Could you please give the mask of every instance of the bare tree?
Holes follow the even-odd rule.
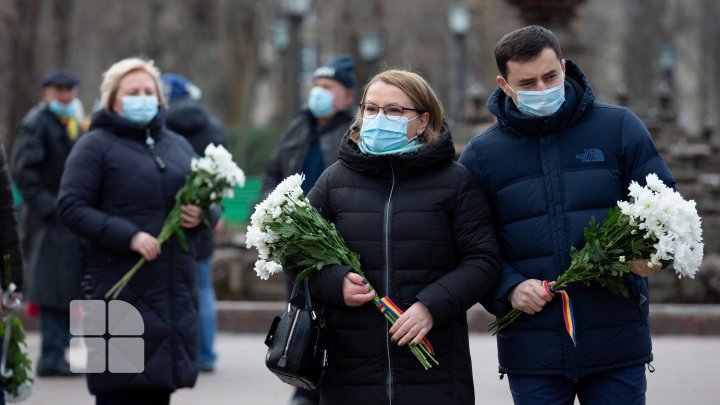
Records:
[[[36,71],[35,55],[36,37],[41,5],[41,0],[15,0],[15,18],[8,21],[10,25],[10,58],[9,62],[10,78],[8,97],[9,101],[8,105],[9,109],[7,122],[5,144],[8,151],[12,149],[16,131],[23,116],[33,104],[37,103],[38,87],[38,79]]]
[[[72,23],[71,19],[74,5],[74,0],[66,0],[62,1],[54,1],[52,5],[52,12],[54,23],[55,50],[56,54],[56,65],[62,67],[67,67],[70,62],[71,32]]]

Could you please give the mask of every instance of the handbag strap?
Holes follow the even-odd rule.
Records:
[[[306,278],[300,281],[304,287],[305,293],[306,305],[305,309],[310,309],[313,319],[315,319],[316,315],[314,309],[312,305],[310,294],[309,285]],[[295,299],[298,293],[299,283],[294,283],[293,289],[291,294],[290,301],[291,303]],[[288,307],[288,311],[290,311],[291,304],[289,302]]]

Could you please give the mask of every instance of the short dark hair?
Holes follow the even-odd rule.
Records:
[[[532,60],[538,56],[544,49],[549,48],[553,49],[560,60],[562,59],[561,49],[557,38],[553,32],[543,27],[535,25],[531,25],[513,31],[503,36],[496,45],[494,50],[497,67],[503,78],[507,79],[508,70],[507,65],[508,61],[524,62]]]

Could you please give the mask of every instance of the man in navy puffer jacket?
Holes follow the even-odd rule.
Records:
[[[632,112],[625,108],[595,102],[592,88],[581,70],[571,61],[563,60],[557,39],[551,31],[538,26],[528,26],[505,35],[496,45],[495,54],[499,71],[498,86],[488,101],[488,108],[497,118],[498,123],[471,139],[459,161],[471,170],[487,197],[493,213],[502,260],[502,276],[492,300],[482,303],[499,318],[514,307],[527,313],[498,334],[497,340],[501,373],[507,373],[515,404],[573,404],[576,395],[583,404],[645,404],[645,364],[652,360],[650,332],[648,322],[648,274],[658,270],[637,262],[632,265],[633,274],[627,277],[628,297],[613,294],[599,285],[566,287],[573,301],[577,346],[566,334],[560,299],[554,299],[541,286],[541,280],[555,281],[569,266],[571,245],[580,248],[584,245],[583,231],[593,215],[600,223],[606,217],[608,209],[627,197],[629,183],[634,180],[643,184],[646,174],[654,172],[669,186],[674,186],[672,175],[659,155],[645,126]]]

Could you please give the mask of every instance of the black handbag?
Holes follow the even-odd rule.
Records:
[[[287,311],[281,316],[275,316],[265,341],[268,348],[265,361],[267,368],[284,382],[293,386],[309,390],[315,389],[320,383],[327,363],[327,354],[324,343],[325,322],[320,311],[312,307],[307,280],[302,280],[305,289],[304,300],[298,294],[298,283],[294,285]]]

